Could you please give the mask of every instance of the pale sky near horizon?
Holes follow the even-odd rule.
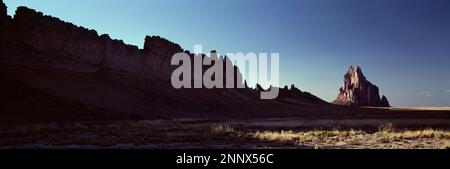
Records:
[[[43,1],[31,0],[4,0],[8,7],[8,13],[13,16],[16,6],[26,6],[77,25],[97,30],[100,34],[107,33],[113,38],[123,40],[127,43],[139,46],[143,45],[145,35],[159,35],[177,43],[187,50],[191,50],[195,44],[203,44],[206,52],[215,48],[219,53],[235,52],[275,52],[280,53],[280,63],[281,85],[295,84],[302,90],[310,92],[328,101],[335,100],[343,80],[343,76],[350,65],[360,65],[369,80],[380,88],[381,94],[387,96],[394,106],[450,106],[450,1],[442,0],[288,0],[281,1],[273,0],[96,0],[47,0]]]

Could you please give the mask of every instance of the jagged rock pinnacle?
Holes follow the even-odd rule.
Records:
[[[336,100],[333,102],[334,104],[352,106],[367,106],[386,107],[390,107],[388,99],[384,96],[380,100],[379,88],[375,85],[368,81],[364,75],[361,68],[358,66],[356,69],[351,65],[348,71],[344,77],[344,85],[340,88],[340,92]]]

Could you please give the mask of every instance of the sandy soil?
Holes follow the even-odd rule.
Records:
[[[202,119],[179,119],[175,120],[123,121],[68,123],[54,123],[13,126],[4,126],[0,128],[0,147],[4,149],[13,148],[40,148],[51,149],[55,148],[86,149],[149,149],[172,148],[213,148],[226,149],[231,148],[264,149],[273,148],[306,149],[320,148],[331,149],[414,149],[435,149],[450,148],[450,129],[446,127],[449,121],[441,120],[429,120],[429,124],[418,125],[417,120],[368,120],[362,121],[356,120],[311,120],[289,119],[244,120],[236,121],[213,121]]]

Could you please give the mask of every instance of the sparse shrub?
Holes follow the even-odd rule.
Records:
[[[283,142],[292,141],[296,139],[301,138],[301,134],[299,133],[295,133],[292,131],[285,131],[275,132],[269,131],[259,132],[259,131],[251,135],[253,136],[253,137],[260,140],[273,141],[281,141]],[[299,141],[302,142],[302,141],[303,140]]]
[[[361,145],[361,142],[357,139],[350,139],[348,142],[348,144],[353,145]]]
[[[393,124],[391,123],[385,123],[381,124],[378,128],[378,131],[382,133],[389,133],[394,131]]]
[[[317,149],[321,149],[322,148],[318,145],[314,145],[314,149],[319,150]]]
[[[444,149],[450,150],[450,141],[446,141],[443,146]]]
[[[399,148],[397,144],[391,144],[390,147],[390,149],[398,149]]]

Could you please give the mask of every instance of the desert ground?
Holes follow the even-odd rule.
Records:
[[[244,104],[235,104],[236,100],[223,98],[234,98],[224,93],[205,98],[211,94],[205,90],[202,95],[192,95],[191,91],[172,91],[156,85],[145,91],[149,92],[147,96],[137,87],[128,87],[124,85],[135,81],[124,78],[127,83],[119,83],[113,80],[123,78],[108,76],[101,73],[93,75],[73,72],[35,69],[14,66],[7,72],[1,85],[2,97],[0,119],[0,149],[16,148],[59,149],[63,148],[86,149],[125,149],[220,148],[269,149],[276,148],[299,149],[390,149],[399,149],[424,148],[441,149],[450,147],[450,107],[405,107],[383,108],[364,107],[360,108],[340,106],[329,104],[314,105],[306,101],[288,102],[284,101],[257,103],[249,101]],[[136,110],[137,113],[118,113],[122,110]],[[216,101],[221,101],[222,105],[211,104]],[[20,81],[13,78],[24,78]]]
[[[368,119],[321,119],[287,118],[245,119],[222,120],[200,119],[187,119],[174,119],[107,121],[75,122],[8,125],[0,127],[0,148],[5,149],[10,148],[57,149],[65,148],[74,149],[179,149],[202,148],[211,149],[217,148],[222,149],[242,148],[247,149],[272,149],[276,148],[289,149],[446,149],[450,148],[450,119],[431,118],[427,119],[421,118],[402,119],[396,118]],[[440,110],[448,108],[413,108],[423,110]],[[399,111],[413,109],[411,108],[392,108]]]

